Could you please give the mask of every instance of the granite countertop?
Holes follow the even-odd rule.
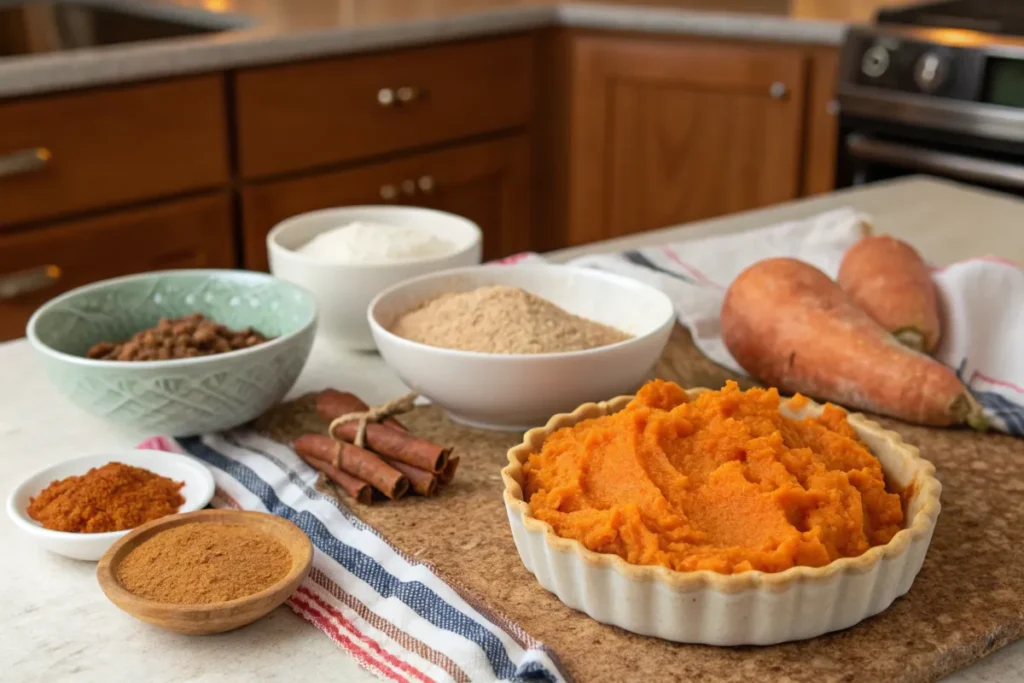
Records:
[[[369,683],[377,680],[285,606],[247,628],[209,638],[191,638],[154,629],[123,614],[103,597],[95,581],[95,565],[52,555],[39,548],[5,517],[0,523],[0,604],[4,604],[4,619],[0,620],[0,657],[5,681],[85,681],[142,679],[151,683],[324,680]],[[967,257],[994,254],[1024,262],[1024,202],[1007,196],[932,179],[910,178],[853,189],[765,209],[549,254],[559,262],[584,253],[615,251],[655,243],[747,230],[848,205],[869,214],[879,231],[897,235],[915,244],[927,258],[940,265]],[[0,385],[19,389],[0,393],[0,498],[6,499],[13,487],[31,472],[82,453],[133,447],[144,435],[122,431],[69,405],[51,384],[26,340],[0,344]],[[405,392],[395,374],[374,354],[344,353],[317,343],[293,395],[332,385],[343,386],[374,403]],[[946,683],[983,683],[1024,679],[1024,641],[1017,642],[946,679]]]
[[[414,45],[556,25],[601,29],[717,36],[808,44],[839,45],[847,24],[868,19],[885,0],[600,0],[596,1],[556,0],[92,0],[93,4],[130,8],[132,12],[187,18],[198,24],[225,31],[192,37],[69,51],[0,57],[0,98],[17,96],[329,55]]]

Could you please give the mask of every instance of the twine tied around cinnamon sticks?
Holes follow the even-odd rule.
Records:
[[[359,421],[353,444],[361,448],[366,448],[366,431],[368,423],[380,423],[389,418],[410,412],[415,407],[414,403],[419,394],[415,392],[412,392],[381,405],[372,407],[365,411],[351,412],[340,416],[332,420],[328,428],[328,434],[339,441],[343,441],[335,435],[335,428],[340,425],[352,421]],[[340,466],[340,462],[336,462],[335,467]],[[335,460],[341,459],[339,454]]]

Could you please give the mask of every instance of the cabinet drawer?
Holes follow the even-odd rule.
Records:
[[[244,177],[259,177],[419,146],[524,125],[530,120],[534,39],[528,35],[515,37],[255,69],[239,72],[236,84],[240,166]]]
[[[265,237],[275,224],[297,214],[335,206],[390,203],[431,207],[464,216],[477,223],[484,233],[484,257],[491,259],[529,248],[530,214],[530,147],[528,135],[516,136],[429,153],[420,154],[389,162],[369,165],[349,170],[318,174],[301,178],[253,184],[242,191],[244,221],[245,263],[246,268],[265,270],[267,266]]]
[[[66,222],[21,233],[0,234],[0,275],[6,275],[41,266],[54,265],[60,269],[60,277],[50,287],[12,297],[0,294],[0,341],[23,336],[25,325],[32,312],[44,302],[60,293],[91,282],[131,273],[174,268],[231,267],[235,266],[230,199],[225,193],[170,202],[138,210],[128,210],[83,220]]]
[[[224,184],[228,177],[228,156],[223,79],[219,75],[195,78],[0,103],[0,228],[24,221],[40,219]]]

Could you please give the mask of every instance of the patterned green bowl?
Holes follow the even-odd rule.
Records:
[[[311,292],[267,274],[230,270],[174,270],[122,277],[78,288],[49,301],[31,317],[26,335],[44,362],[48,377],[71,401],[93,413],[133,429],[153,435],[188,436],[231,428],[253,419],[281,400],[296,380],[309,355],[316,329],[316,304]],[[161,317],[179,317],[196,311],[233,329],[251,326],[273,340],[254,347],[212,356],[162,361],[124,362],[86,359],[86,352],[96,342],[122,340],[157,323]]]

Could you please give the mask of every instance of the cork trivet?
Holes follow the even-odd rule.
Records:
[[[463,457],[456,480],[430,500],[415,496],[370,506],[349,503],[352,509],[405,553],[428,563],[470,601],[498,618],[507,617],[555,651],[566,671],[578,681],[641,681],[660,680],[734,682],[765,680],[794,682],[915,682],[935,680],[1024,635],[1024,441],[998,434],[978,435],[966,430],[933,430],[879,418],[884,425],[899,432],[935,464],[943,486],[941,514],[925,564],[910,592],[881,614],[850,629],[803,642],[767,647],[721,648],[675,644],[602,625],[570,609],[546,592],[523,566],[514,547],[502,499],[500,475],[507,449],[521,440],[518,435],[471,430],[449,422],[437,407],[426,407],[403,416],[403,423],[415,434],[454,447]],[[655,374],[687,386],[719,387],[730,375],[695,349],[686,331],[678,327]],[[326,431],[326,423],[317,417],[308,398],[282,406],[258,423],[283,442],[309,430]]]

